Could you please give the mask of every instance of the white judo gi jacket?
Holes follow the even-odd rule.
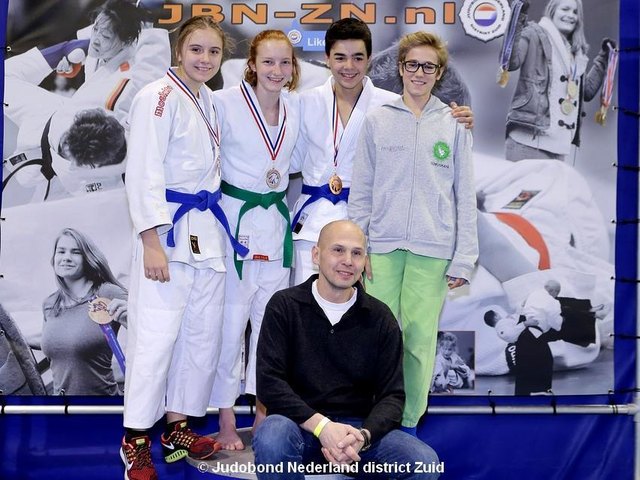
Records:
[[[291,166],[292,172],[302,172],[303,184],[313,186],[321,186],[327,184],[334,171],[334,136],[338,149],[335,172],[342,180],[343,188],[351,187],[353,161],[359,136],[367,111],[399,96],[395,93],[375,87],[368,77],[363,80],[364,88],[344,129],[340,120],[336,121],[337,108],[334,104],[334,80],[331,76],[323,85],[300,93],[301,115],[300,135]],[[330,200],[322,198],[304,208],[304,214],[299,218],[304,218],[303,226],[296,234],[294,230],[293,239],[316,242],[321,229],[330,221],[347,219],[347,203],[341,201],[334,205]],[[293,217],[297,214],[310,196],[302,193],[294,207]],[[336,122],[338,128],[334,133]]]

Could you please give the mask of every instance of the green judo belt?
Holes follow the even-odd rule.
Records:
[[[243,216],[250,210],[257,207],[261,207],[267,210],[271,205],[276,205],[276,207],[286,221],[286,226],[284,234],[283,253],[283,267],[289,268],[292,264],[293,250],[293,244],[289,213],[288,208],[284,201],[286,195],[286,191],[261,194],[241,189],[222,181],[221,185],[221,189],[224,194],[245,202],[239,211],[238,220],[235,236],[236,240],[238,240],[240,224]],[[240,279],[242,279],[242,268],[243,262],[239,260],[236,252],[234,250],[234,264]]]

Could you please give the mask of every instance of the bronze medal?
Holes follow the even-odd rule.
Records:
[[[108,305],[111,300],[103,297],[98,297],[88,302],[89,309],[88,316],[95,322],[102,325],[110,323],[112,319],[108,311]]]
[[[277,188],[280,183],[281,179],[281,175],[279,171],[277,169],[273,168],[269,170],[268,170],[266,174],[266,183],[269,188],[273,189]]]
[[[575,107],[571,100],[567,99],[563,99],[560,106],[561,110],[563,114],[568,115],[572,113]]]
[[[329,182],[329,188],[331,192],[335,195],[337,195],[341,193],[343,186],[341,178],[336,174],[335,173],[330,177]]]
[[[569,80],[567,86],[567,93],[570,98],[576,98],[579,92],[578,85],[577,81],[573,80]]]

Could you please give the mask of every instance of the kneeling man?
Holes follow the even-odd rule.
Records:
[[[318,242],[312,251],[312,260],[319,268],[319,275],[312,276],[303,284],[277,292],[267,305],[258,344],[257,367],[257,396],[265,405],[269,415],[257,430],[253,443],[259,479],[304,479],[305,465],[337,467],[321,472],[352,471],[357,478],[430,479],[438,477],[435,467],[438,460],[436,453],[424,443],[399,429],[405,396],[402,373],[402,338],[397,322],[386,305],[365,293],[360,282],[366,259],[366,239],[361,229],[349,220],[331,222],[321,230]]]

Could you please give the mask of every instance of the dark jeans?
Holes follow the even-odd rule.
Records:
[[[253,442],[258,480],[303,480],[305,470],[301,470],[299,466],[306,465],[320,468],[321,464],[330,467],[322,455],[320,442],[310,433],[300,428],[295,422],[281,415],[271,415],[258,427]],[[345,470],[344,474],[360,479],[401,479],[405,480],[436,479],[440,475],[434,470],[443,468],[434,450],[423,442],[412,436],[399,430],[393,430],[371,445],[370,449],[360,453],[361,461],[351,466],[351,473]],[[361,426],[361,421],[353,420],[335,419],[343,423],[348,423],[357,427]],[[327,474],[338,472],[332,468],[315,472]],[[281,469],[278,473],[259,470],[277,467]]]

